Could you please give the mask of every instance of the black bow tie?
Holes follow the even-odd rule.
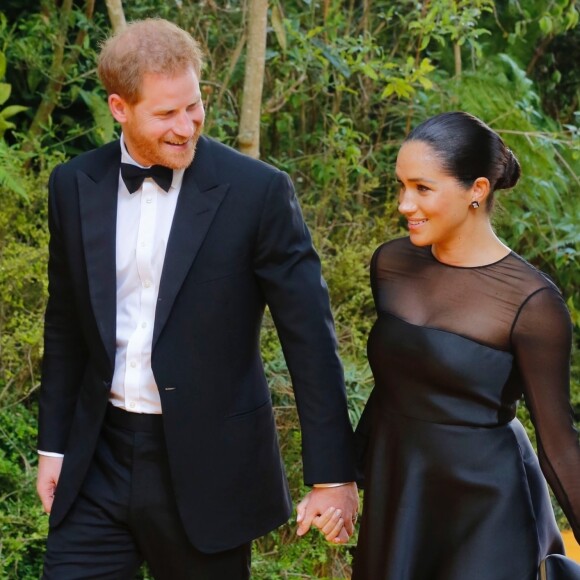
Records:
[[[142,168],[132,164],[121,163],[121,174],[127,188],[131,194],[138,190],[141,186],[145,178],[150,177],[164,190],[168,191],[171,186],[173,175],[173,169],[159,165],[154,165],[148,168]]]

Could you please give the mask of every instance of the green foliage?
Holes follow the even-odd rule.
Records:
[[[569,0],[558,0],[554,1],[544,0],[537,1],[524,4],[516,3],[510,3],[510,8],[508,12],[515,21],[513,25],[513,31],[506,35],[509,43],[514,45],[525,44],[525,39],[532,44],[527,50],[532,50],[535,42],[547,37],[559,34],[576,27],[579,21],[579,15],[577,3]]]
[[[32,10],[21,11],[16,21],[12,23],[0,11],[0,51],[3,51],[10,64],[7,71],[7,79],[18,96],[17,102],[28,112],[27,122],[22,127],[29,125],[47,94],[54,94],[56,110],[43,126],[39,144],[34,142],[34,147],[40,155],[45,144],[53,149],[57,147],[71,156],[87,148],[101,145],[110,134],[110,119],[105,120],[101,109],[87,93],[92,92],[104,98],[104,93],[98,84],[95,72],[95,56],[99,41],[105,37],[104,22],[105,14],[97,13],[91,21],[80,8],[73,5],[68,31],[64,39],[64,58],[60,66],[55,66],[55,57],[60,41],[60,11],[56,9]],[[18,139],[23,143],[31,137],[23,132]],[[83,34],[90,31],[90,35]]]
[[[39,577],[47,528],[47,519],[36,496],[34,483],[36,462],[36,409],[34,400],[37,387],[41,350],[43,312],[46,299],[46,252],[47,242],[45,196],[48,167],[52,167],[58,158],[47,156],[35,172],[26,171],[26,163],[31,157],[14,146],[10,147],[4,141],[0,141],[0,197],[2,208],[0,212],[0,577],[8,579],[31,580]]]
[[[491,35],[490,30],[480,27],[479,22],[483,12],[493,12],[494,2],[490,0],[437,0],[417,9],[422,11],[422,15],[417,14],[409,26],[410,30],[415,31],[421,39],[419,47],[421,51],[426,49],[432,39],[436,40],[439,44],[444,45],[447,37],[453,42],[460,45],[467,44],[481,56],[481,47],[476,39],[483,35]]]
[[[110,113],[107,102],[99,92],[91,92],[78,88],[78,95],[87,106],[92,116],[95,126],[91,136],[96,146],[105,144],[117,137],[117,130],[114,119]]]
[[[367,269],[373,251],[381,242],[403,234],[396,208],[396,184],[392,173],[397,149],[409,129],[433,113],[461,108],[477,115],[499,131],[521,161],[524,175],[516,190],[498,195],[495,221],[498,232],[512,248],[552,276],[565,293],[575,326],[575,351],[572,372],[572,403],[580,416],[580,273],[578,269],[580,246],[580,82],[578,4],[570,0],[532,0],[525,2],[478,0],[396,1],[280,0],[272,2],[262,117],[262,157],[291,174],[322,262],[331,297],[346,378],[351,421],[356,424],[373,382],[366,359],[366,338],[375,316]],[[0,578],[27,580],[38,577],[47,521],[34,494],[35,402],[41,352],[42,317],[46,298],[46,185],[49,171],[61,160],[110,140],[117,132],[94,72],[97,43],[109,33],[105,8],[98,3],[91,19],[76,5],[70,17],[56,105],[37,140],[30,147],[28,129],[50,84],[60,23],[55,1],[25,8],[9,0],[0,13],[0,210],[0,517]],[[240,42],[246,3],[144,0],[124,6],[128,20],[160,15],[190,30],[206,49],[207,64],[202,81],[208,133],[235,147],[245,62]],[[293,522],[255,542],[254,578],[348,578],[352,550],[329,546],[315,531],[304,540],[296,540]],[[300,453],[300,435],[291,385],[271,318],[265,317],[262,348],[276,412],[282,449],[294,499],[303,493]],[[519,412],[532,438],[533,430],[523,405]],[[145,568],[140,576],[151,578]]]
[[[0,414],[0,491],[0,549],[0,577],[7,579],[32,580],[40,577],[45,538],[48,528],[48,518],[43,512],[34,490],[35,467],[36,411],[34,406],[17,405],[4,410]]]
[[[9,147],[0,141],[0,175],[9,176],[0,192],[2,207],[0,217],[0,409],[5,405],[24,398],[36,388],[38,379],[43,317],[43,312],[47,294],[46,281],[47,233],[45,196],[48,170],[39,168],[38,172],[28,172],[25,166],[29,156],[15,147]],[[56,162],[56,157],[44,159],[49,166]]]
[[[2,140],[7,129],[14,129],[16,125],[8,119],[21,112],[26,111],[27,108],[19,105],[12,105],[0,109],[0,140]],[[0,84],[0,105],[4,105],[8,100],[11,94],[12,88],[10,84],[2,82]],[[0,51],[0,81],[5,77],[7,63],[5,54]],[[1,24],[2,15],[0,12],[0,26]]]

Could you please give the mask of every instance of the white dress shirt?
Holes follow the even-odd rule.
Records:
[[[109,402],[129,412],[156,414],[161,413],[160,398],[151,367],[152,340],[158,292],[168,239],[185,170],[175,170],[171,187],[167,193],[150,178],[145,179],[140,189],[130,195],[121,177],[119,181],[116,234],[116,287],[117,309],[115,366]],[[122,163],[138,164],[129,156],[121,136]]]

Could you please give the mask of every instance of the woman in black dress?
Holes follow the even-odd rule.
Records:
[[[563,553],[563,545],[554,519],[546,483],[547,479],[580,542],[580,449],[569,400],[570,355],[572,336],[570,316],[561,295],[551,280],[505,246],[493,232],[490,219],[494,191],[514,187],[521,173],[518,161],[496,133],[472,115],[459,112],[437,115],[417,127],[406,139],[397,157],[397,177],[400,183],[399,210],[408,221],[409,237],[385,243],[373,255],[370,275],[378,317],[368,340],[368,355],[376,383],[357,431],[366,438],[364,506],[352,580],[535,580],[539,563],[548,553]],[[539,462],[516,415],[516,405],[524,394],[536,429]]]

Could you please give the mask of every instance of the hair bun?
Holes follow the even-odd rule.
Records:
[[[506,147],[505,150],[505,156],[504,171],[502,175],[500,175],[495,185],[494,189],[497,190],[513,188],[517,183],[521,174],[521,168],[517,159],[511,150]]]

